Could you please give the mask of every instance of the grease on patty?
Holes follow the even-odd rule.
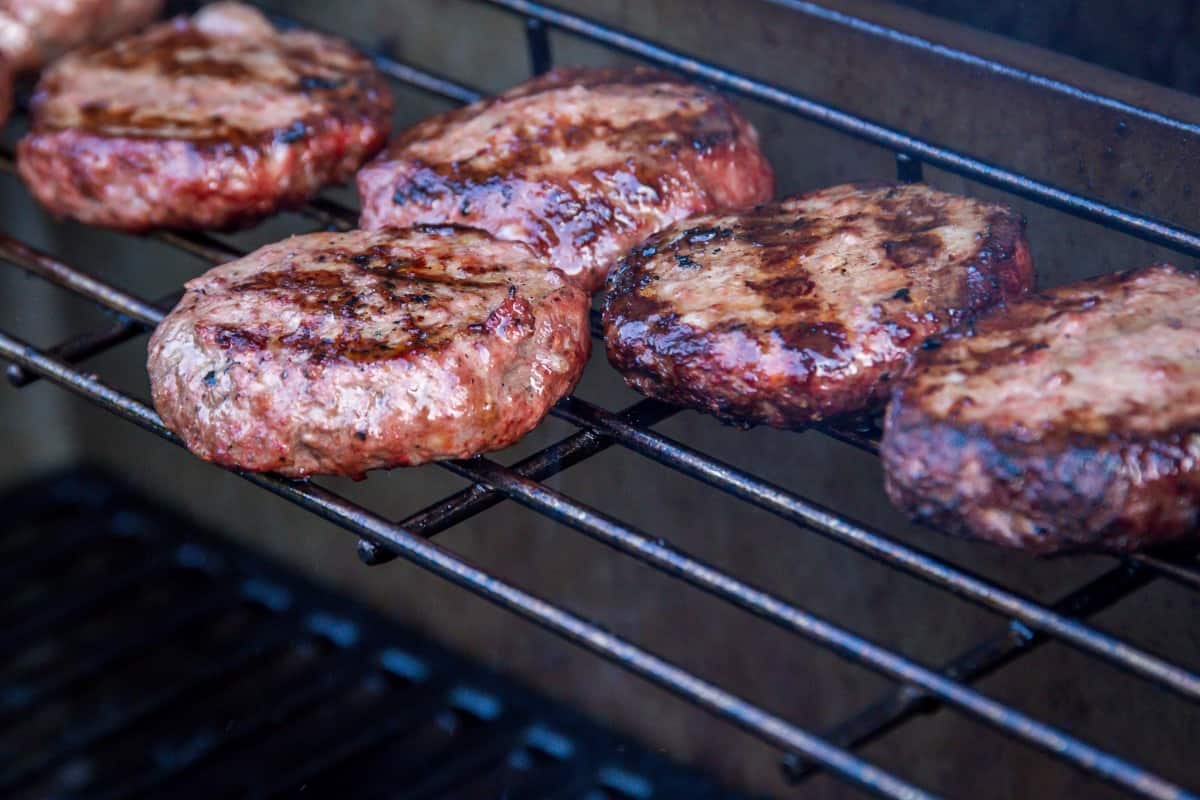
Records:
[[[603,316],[608,357],[631,386],[652,397],[709,412],[732,423],[800,427],[836,414],[863,410],[883,400],[912,353],[930,336],[947,331],[982,310],[1028,291],[1035,281],[1021,219],[1008,208],[915,185],[856,184],[833,187],[736,214],[703,215],[680,222],[633,249],[612,273]]]

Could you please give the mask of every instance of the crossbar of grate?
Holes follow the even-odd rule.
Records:
[[[1200,700],[1200,677],[1175,665],[994,584],[962,568],[948,564],[916,548],[905,545],[818,504],[805,499],[653,431],[635,427],[608,412],[576,397],[567,397],[553,410],[554,414],[577,425],[600,431],[632,450],[795,523],[811,529],[974,602],[1006,614],[1026,624],[1168,688],[1193,701]]]
[[[499,492],[479,483],[474,484],[406,518],[399,524],[428,538],[501,502],[505,497]],[[510,468],[515,474],[535,480],[543,480],[568,468],[610,447],[615,442],[592,430],[583,430],[565,438],[516,463]],[[621,417],[638,426],[653,425],[676,413],[679,409],[648,399],[637,402],[620,413]],[[395,555],[366,541],[360,543],[359,556],[370,565],[377,565],[392,560]]]
[[[944,706],[939,699],[915,685],[909,684],[886,691],[880,698],[826,731],[826,737],[846,747],[857,748],[879,738],[918,714],[930,714]],[[976,643],[945,663],[939,670],[942,674],[959,681],[971,683],[993,673],[1016,659],[1033,652],[1049,640],[1048,636],[1015,622],[1005,627],[1003,631]],[[1053,604],[1055,610],[1073,617],[1086,618],[1110,607],[1153,580],[1152,572],[1137,565],[1123,565],[1112,569],[1069,593]],[[796,783],[819,772],[820,767],[790,754],[784,758],[782,766],[788,779]]]
[[[933,796],[842,749],[832,746],[804,730],[574,614],[516,586],[496,578],[462,558],[321,487],[305,482],[290,481],[273,475],[234,471],[236,475],[348,530],[398,552],[408,560],[575,643],[729,721],[773,745],[802,752],[849,781],[877,795],[895,798],[925,798]],[[149,407],[6,333],[0,331],[0,357],[14,362],[177,445],[183,445]],[[1181,797],[1181,790],[1151,776],[1152,797]]]
[[[893,678],[916,685],[1010,735],[1109,781],[1149,796],[1176,796],[1183,790],[1127,762],[980,694],[972,689],[853,634],[682,553],[509,469],[476,457],[472,462],[446,462],[445,466],[475,482],[494,487],[518,501],[668,573],[791,631]],[[0,236],[0,251],[16,263],[28,263],[36,272],[53,279],[68,279],[76,271],[78,287],[87,295],[112,304],[152,325],[162,313],[120,290],[101,283],[15,241]],[[153,412],[125,396],[123,402],[135,404],[149,414]]]

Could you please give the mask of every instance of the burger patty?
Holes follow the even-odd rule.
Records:
[[[148,367],[155,406],[164,421],[199,457],[226,466],[298,476],[325,474],[360,476],[368,470],[469,456],[511,445],[534,427],[579,378],[590,351],[587,296],[522,244],[500,241],[481,231],[447,226],[375,232],[313,233],[273,244],[188,282],[184,298],[159,326],[150,341]]]
[[[68,50],[87,44],[104,42],[148,24],[162,11],[163,0],[0,0],[0,58],[16,72],[38,69]]]
[[[383,79],[367,59],[340,40],[301,31],[277,32],[256,10],[234,3],[216,3],[190,18],[179,17],[107,46],[69,54],[44,73],[32,103],[32,130],[18,146],[19,171],[37,199],[52,211],[92,224],[137,231],[160,227],[227,228],[249,223],[282,207],[298,205],[327,184],[344,180],[387,141],[392,102]]]
[[[985,309],[1029,291],[1035,280],[1021,218],[1006,207],[945,193],[920,185],[852,184],[824,189],[737,214],[698,216],[676,224],[635,248],[611,273],[603,318],[608,357],[632,387],[652,397],[705,411],[732,423],[797,428],[833,415],[863,410],[884,399],[912,353],[930,336],[942,333]]]
[[[486,229],[499,237],[529,243],[550,257],[551,262],[592,292],[599,288],[610,265],[631,246],[663,226],[697,212],[749,205],[771,199],[774,182],[772,170],[759,148],[757,132],[724,98],[669,74],[648,68],[618,69],[558,69],[499,95],[430,119],[406,131],[357,176],[364,228],[450,222]]]
[[[979,322],[973,329],[920,354],[889,407],[882,447],[889,496],[906,512],[947,530],[1042,554],[1081,549],[1128,551],[1197,533],[1200,523],[1200,277],[1164,264],[1045,291]]]

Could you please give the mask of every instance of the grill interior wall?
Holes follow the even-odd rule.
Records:
[[[0,390],[0,483],[78,457],[112,466],[165,500],[463,650],[740,787],[781,794],[775,754],[747,736],[403,561],[369,571],[358,562],[346,537],[331,527],[44,383],[22,391]],[[829,100],[861,113],[1096,196],[1133,205],[1195,230],[1200,224],[1189,196],[1200,165],[1181,155],[1196,139],[1143,122],[1119,130],[1116,115],[1083,107],[817,22],[769,4],[711,0],[615,4],[580,0],[562,5]],[[875,698],[886,682],[507,502],[438,538],[475,562],[547,596],[808,727],[820,730]],[[1003,628],[1003,620],[616,448],[549,481],[556,488],[640,526],[740,576],[933,666]],[[663,432],[1019,589],[1050,600],[1112,565],[1111,560],[1086,558],[1046,562],[938,537],[905,525],[883,498],[878,461],[817,434],[735,431],[686,413],[662,425]],[[1190,776],[1200,719],[1185,703],[1056,644],[984,681],[983,690],[1178,780]],[[392,43],[403,58],[492,91],[528,75],[523,39],[515,19],[467,2],[369,0],[330,11],[324,2],[275,3],[279,9],[373,44]],[[943,712],[892,734],[866,751],[878,763],[935,790],[1000,798],[1035,784],[1044,796],[1106,796],[1101,785],[953,713]],[[204,266],[159,244],[47,221],[10,176],[0,178],[3,228],[146,298],[164,294]],[[890,153],[745,102],[788,191],[894,174]],[[1027,217],[1040,275],[1048,285],[1171,255],[1067,216],[1015,200]],[[1200,663],[1200,634],[1191,622],[1200,602],[1181,589],[1159,581],[1100,617],[1102,624],[1185,665]],[[0,315],[8,328],[41,345],[102,319],[89,305],[6,268],[0,271]],[[336,489],[396,519],[463,485],[438,469],[375,474],[363,484],[336,482]],[[1008,61],[1034,60],[1043,72],[1198,121],[1200,102],[1019,46],[1006,51]],[[983,35],[873,4],[839,4],[992,54],[1003,45]],[[147,397],[143,337],[95,360],[95,369],[110,382]],[[612,409],[635,400],[598,354],[578,394]],[[614,61],[612,53],[555,35],[556,63]],[[310,226],[287,215],[238,238],[247,247]],[[414,92],[399,92],[399,124],[447,107]],[[529,452],[565,434],[569,426],[550,420],[515,451]],[[1004,197],[929,169],[925,176],[943,188]],[[821,777],[809,785],[813,797],[844,797],[846,786]]]

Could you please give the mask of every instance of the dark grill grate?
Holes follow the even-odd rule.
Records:
[[[577,398],[567,398],[553,412],[582,430],[509,468],[481,458],[442,465],[472,482],[470,487],[395,524],[320,487],[257,474],[243,477],[359,535],[362,560],[374,565],[398,556],[408,559],[611,660],[791,753],[784,761],[790,775],[801,779],[819,766],[868,791],[888,797],[923,797],[929,794],[859,758],[851,750],[920,713],[948,705],[1132,793],[1159,799],[1195,796],[1122,758],[976,692],[968,684],[1055,639],[1169,690],[1188,702],[1200,701],[1200,675],[1080,621],[1161,576],[1193,589],[1200,586],[1200,569],[1192,552],[1123,558],[1112,571],[1067,594],[1056,604],[1046,606],[650,430],[674,410],[647,400],[615,414]],[[823,736],[806,731],[524,590],[497,579],[426,539],[504,499],[512,499],[896,681],[900,687]],[[539,482],[615,443],[1001,615],[1009,625],[937,670],[930,669],[763,591]],[[482,0],[522,16],[532,71],[542,72],[553,62],[548,31],[554,28],[673,69],[895,152],[899,179],[918,180],[924,162],[1190,255],[1200,255],[1200,235],[1055,187],[713,65],[550,6],[516,0]],[[17,386],[45,377],[176,443],[149,407],[70,365],[154,326],[174,298],[147,303],[9,237],[0,237],[0,258],[76,292],[121,315],[117,325],[41,350],[0,332],[0,356],[12,361],[9,376]],[[1088,103],[1118,109],[1132,117],[1190,129],[1189,124],[970,55],[938,48],[943,54]],[[478,97],[477,91],[378,54],[377,65],[395,80],[457,103]],[[236,253],[217,238],[199,234],[162,234],[159,238],[211,263],[226,260]],[[799,12],[928,49],[931,43],[808,4],[787,2]],[[352,226],[355,212],[323,199],[301,211],[320,226]],[[821,431],[869,451],[877,449],[877,434],[870,425],[821,425]],[[49,562],[73,553],[68,543]],[[390,725],[385,714],[373,722]]]
[[[43,479],[1,497],[0,553],[6,563],[24,565],[11,587],[4,618],[23,622],[7,631],[0,673],[0,795],[16,798],[169,796],[178,798],[312,796],[436,798],[547,798],[635,800],[652,796],[715,798],[734,796],[588,724],[581,719],[223,541],[193,527],[100,474],[78,471]],[[73,558],[43,558],[42,541],[73,541]]]

